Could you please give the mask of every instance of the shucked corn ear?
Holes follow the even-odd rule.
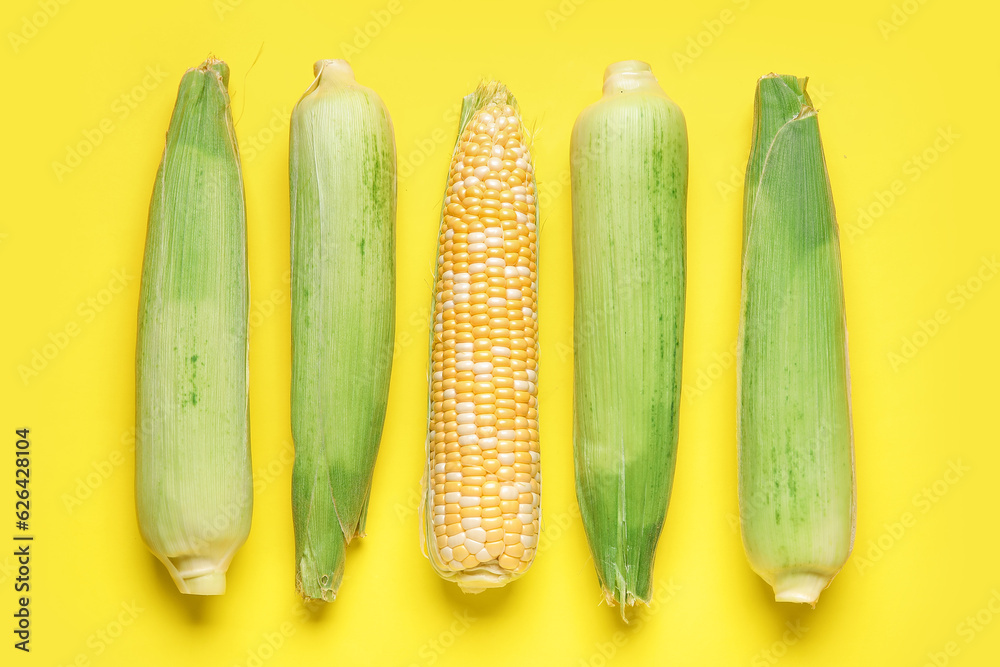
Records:
[[[211,59],[183,75],[152,195],[141,284],[137,345],[136,505],[141,535],[184,593],[219,594],[225,592],[225,574],[232,558],[249,533],[252,508],[252,479],[249,444],[247,339],[248,331],[248,283],[246,259],[246,227],[242,178],[227,89],[229,70],[224,62]]]
[[[577,495],[595,566],[608,604],[620,604],[623,617],[627,606],[649,601],[655,549],[667,511],[675,465],[678,425],[685,296],[685,228],[687,181],[687,137],[683,112],[663,92],[647,64],[635,61],[613,63],[605,73],[603,98],[580,113],[573,130],[571,152],[575,305],[574,323],[575,375],[574,400],[574,441]]]
[[[386,411],[393,350],[394,322],[394,233],[396,204],[395,147],[391,117],[377,94],[356,82],[350,66],[342,60],[316,62],[314,81],[293,110],[290,129],[290,157],[293,373],[292,382],[292,423],[295,451],[293,474],[293,511],[296,547],[296,587],[303,597],[332,601],[342,580],[346,545],[356,537],[363,537],[372,478]]]
[[[853,544],[855,507],[853,453],[845,315],[837,224],[815,110],[805,90],[806,79],[771,74],[758,80],[753,141],[745,184],[743,276],[738,373],[739,493],[743,543],[752,568],[773,587],[776,600],[812,604],[845,563]]]
[[[539,531],[541,482],[537,406],[537,236],[534,170],[525,132],[514,97],[502,84],[483,84],[463,101],[459,135],[450,167],[440,230],[434,299],[427,464],[424,480],[422,542],[437,573],[469,592],[502,586],[527,570],[535,554]]]

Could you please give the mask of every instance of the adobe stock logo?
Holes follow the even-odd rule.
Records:
[[[371,10],[369,13],[372,18],[361,26],[355,26],[353,39],[351,43],[341,42],[339,46],[344,60],[356,57],[381,35],[384,30],[388,27],[395,17],[402,13],[404,9],[401,0],[389,0],[385,7],[377,10]]]
[[[955,626],[954,634],[963,641],[961,643],[954,639],[946,642],[940,650],[927,652],[927,661],[923,663],[922,667],[944,667],[960,654],[964,645],[971,644],[1000,614],[1000,592],[995,588],[990,591],[990,597],[983,606],[973,613],[968,615]]]
[[[166,79],[167,75],[159,66],[147,66],[143,77],[139,83],[117,97],[110,105],[110,114],[102,118],[94,125],[81,130],[82,138],[66,145],[63,159],[52,161],[52,167],[58,182],[63,182],[68,175],[81,165],[88,156],[94,153],[107,137],[116,131],[125,120],[129,118],[144,100]]]
[[[678,72],[682,72],[689,67],[709,49],[726,30],[730,26],[736,22],[739,15],[736,11],[725,7],[714,17],[701,21],[702,29],[696,33],[687,37],[685,48],[673,52],[672,57]],[[751,0],[730,0],[741,11],[746,11],[751,4]]]
[[[858,207],[856,219],[843,226],[843,233],[852,244],[865,234],[912,188],[911,184],[915,184],[955,145],[956,141],[962,137],[950,126],[938,128],[934,137],[922,150],[913,154],[901,164],[901,176],[895,178],[883,189],[873,190],[871,200],[865,205]]]
[[[900,346],[887,353],[888,362],[894,372],[899,372],[902,367],[910,363],[956,316],[961,311],[968,306],[1000,271],[1000,263],[995,255],[988,257],[982,257],[979,266],[969,277],[955,285],[945,296],[946,306],[939,307],[926,319],[918,319],[916,328],[902,337]]]
[[[37,3],[38,11],[22,17],[18,32],[8,32],[8,40],[15,54],[19,53],[22,48],[40,32],[60,11],[62,7],[70,2],[70,0],[41,0]]]
[[[18,364],[16,371],[25,387],[33,379],[37,377],[84,331],[85,327],[96,320],[110,305],[136,278],[124,268],[113,271],[105,286],[79,303],[75,311],[77,317],[69,320],[59,328],[48,333],[45,342],[31,349],[29,362]]]
[[[890,552],[918,523],[921,517],[929,513],[972,469],[957,459],[947,461],[947,467],[940,477],[922,488],[911,497],[911,504],[915,511],[909,510],[902,512],[893,520],[883,523],[883,532],[863,544],[859,543],[854,546],[855,555],[851,559],[859,575],[863,575]]]

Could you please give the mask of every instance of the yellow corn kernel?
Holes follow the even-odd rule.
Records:
[[[424,545],[437,572],[470,593],[504,585],[529,567],[534,551],[522,543],[522,535],[538,535],[540,474],[537,414],[536,264],[537,240],[534,170],[514,97],[499,83],[482,86],[464,101],[461,131],[453,156],[443,208],[436,277],[430,387],[431,402],[424,501]],[[434,536],[433,517],[442,514],[452,541],[442,548]],[[441,464],[456,453],[460,467]],[[434,492],[444,487],[444,499]]]

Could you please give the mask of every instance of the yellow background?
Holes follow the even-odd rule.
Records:
[[[154,3],[70,0],[15,0],[1,9],[2,122],[0,276],[3,309],[0,456],[0,537],[12,546],[14,428],[28,426],[33,446],[32,653],[13,650],[13,546],[0,548],[0,661],[5,665],[511,665],[515,664],[850,665],[996,664],[1000,648],[999,579],[997,509],[1000,282],[991,263],[1000,243],[994,198],[997,180],[997,8],[991,3],[884,0],[820,3],[762,0],[638,4],[607,0],[482,3],[366,0],[348,3],[247,0]],[[626,627],[602,600],[575,504],[571,456],[572,314],[568,148],[572,121],[599,96],[604,66],[626,57],[645,60],[686,114],[689,132],[688,297],[680,442],[674,490],[655,568],[658,603]],[[811,77],[841,226],[853,386],[858,512],[855,553],[814,610],[776,603],[745,560],[737,527],[734,346],[738,312],[742,174],[749,148],[755,78],[772,71]],[[437,577],[419,551],[416,506],[426,420],[427,309],[441,198],[460,99],[483,77],[501,78],[514,91],[535,134],[534,153],[541,192],[540,399],[544,480],[542,547],[529,574],[508,588],[468,598]],[[184,598],[138,538],[132,499],[133,354],[140,268],[149,196],[179,78],[211,53],[226,60],[245,171],[252,290],[251,401],[255,502],[252,533],[230,568],[227,595],[211,599]],[[394,119],[399,158],[397,347],[386,423],[364,542],[350,551],[341,596],[320,613],[304,614],[294,591],[290,490],[287,123],[291,108],[311,81],[313,60],[347,56],[362,82],[382,95]],[[98,144],[66,173],[55,165],[87,141]]]

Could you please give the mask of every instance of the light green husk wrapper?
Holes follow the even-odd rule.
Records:
[[[152,196],[141,284],[136,360],[136,507],[141,534],[148,547],[165,565],[182,593],[224,594],[225,575],[233,555],[248,537],[252,511],[252,478],[249,442],[247,344],[248,336],[248,282],[246,258],[246,225],[242,177],[227,89],[229,70],[224,62],[210,59],[182,78]]]
[[[743,271],[738,366],[739,496],[743,543],[752,568],[774,588],[775,600],[815,604],[819,595],[843,566],[852,548],[855,511],[853,453],[846,329],[838,231],[816,113],[805,90],[806,79],[771,74],[758,80],[753,141],[745,185]]]
[[[394,235],[396,204],[395,147],[391,119],[378,94],[356,82],[352,70],[344,60],[316,62],[315,79],[292,112],[290,131],[291,258],[292,274],[292,423],[295,451],[292,486],[297,591],[305,598],[333,601],[343,577],[346,545],[356,537],[362,537],[388,398],[394,334]]]
[[[688,148],[685,120],[679,107],[665,95],[646,63],[628,61],[612,64],[605,73],[604,97],[581,113],[573,131],[571,153],[575,303],[574,445],[577,495],[594,562],[607,603],[620,605],[622,617],[629,606],[650,601],[655,550],[669,503],[676,458],[685,300],[685,232]]]

